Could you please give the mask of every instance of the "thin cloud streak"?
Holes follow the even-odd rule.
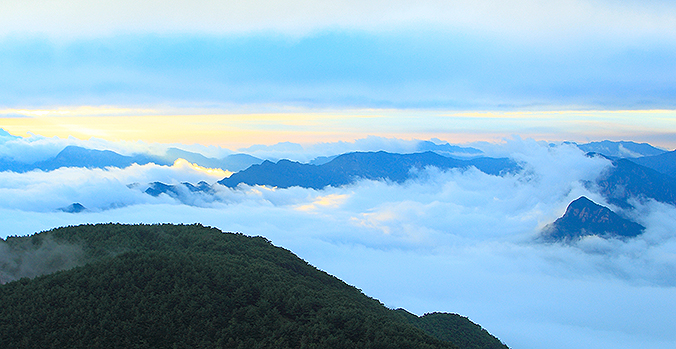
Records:
[[[594,36],[606,39],[632,39],[656,36],[673,39],[676,31],[676,9],[671,2],[663,1],[644,2],[634,1],[595,1],[561,0],[543,2],[534,0],[500,1],[411,1],[407,0],[393,1],[313,1],[295,0],[282,3],[264,0],[243,2],[224,1],[187,1],[183,0],[132,2],[127,0],[111,1],[57,0],[48,2],[22,1],[5,1],[1,18],[0,35],[19,33],[34,33],[64,38],[126,34],[160,33],[164,34],[193,33],[222,35],[235,33],[272,32],[294,36],[303,35],[332,28],[352,30],[387,31],[397,28],[432,26],[446,29],[486,33],[515,40],[573,41]]]

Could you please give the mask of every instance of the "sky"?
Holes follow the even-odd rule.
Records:
[[[676,85],[676,5],[669,1],[598,0],[426,1],[180,1],[7,1],[3,1],[0,13],[0,120],[4,129],[20,136],[31,132],[47,136],[171,142],[196,142],[233,148],[260,143],[271,144],[292,139],[310,144],[321,139],[350,141],[369,135],[404,138],[440,138],[456,143],[477,140],[497,141],[515,134],[542,140],[635,139],[674,149]],[[620,111],[638,112],[630,115],[609,113]],[[569,113],[553,117],[551,113]]]
[[[366,180],[347,187],[321,190],[253,187],[222,189],[212,196],[154,197],[142,193],[147,183],[216,182],[224,175],[182,162],[169,166],[137,165],[124,169],[60,169],[49,172],[0,172],[0,236],[25,235],[59,226],[95,222],[197,222],[251,235],[262,235],[394,308],[403,307],[420,315],[432,311],[458,312],[481,324],[513,348],[673,348],[676,342],[671,324],[675,323],[676,215],[674,207],[653,202],[642,203],[634,210],[623,212],[647,227],[645,235],[628,242],[588,238],[574,246],[533,243],[540,229],[561,215],[569,202],[583,194],[604,205],[602,196],[581,184],[607,169],[608,161],[587,157],[574,147],[548,143],[565,141],[634,140],[672,150],[676,148],[676,4],[672,1],[602,0],[418,1],[265,1],[4,0],[0,4],[0,129],[0,155],[29,162],[48,159],[70,144],[128,154],[140,152],[160,153],[172,145],[218,158],[240,150],[299,160],[357,150],[407,151],[418,139],[476,146],[492,156],[508,156],[527,165],[525,172],[499,178],[474,171],[434,172],[401,185]],[[57,210],[77,201],[90,210],[77,215]]]

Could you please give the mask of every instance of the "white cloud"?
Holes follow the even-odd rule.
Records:
[[[122,170],[64,169],[47,173],[33,172],[22,174],[0,173],[0,218],[4,224],[0,236],[28,234],[58,226],[94,222],[136,223],[141,222],[200,223],[252,235],[262,235],[298,254],[301,258],[376,297],[390,307],[404,307],[416,313],[447,311],[467,315],[514,348],[565,348],[632,347],[671,348],[676,342],[672,325],[676,319],[673,310],[676,305],[676,207],[650,202],[629,213],[648,228],[643,236],[626,241],[587,238],[577,245],[540,244],[533,241],[540,228],[560,216],[569,202],[584,194],[602,204],[602,198],[584,187],[580,182],[595,177],[610,163],[605,159],[588,157],[572,146],[553,147],[529,140],[505,140],[509,153],[524,164],[525,173],[502,177],[490,176],[475,170],[441,172],[429,168],[420,179],[398,184],[364,180],[349,186],[319,190],[299,188],[277,189],[246,185],[234,190],[220,186],[213,202],[197,198],[194,203],[203,207],[183,205],[168,197],[154,198],[126,187],[127,183],[159,180],[170,183],[203,179],[205,174],[182,167],[135,166]],[[82,198],[93,211],[76,214],[49,211]],[[129,206],[102,210],[117,201]]]
[[[37,33],[60,37],[92,36],[124,33],[197,33],[220,34],[256,32],[279,32],[292,35],[303,35],[322,30],[339,28],[364,30],[387,31],[399,28],[443,28],[510,37],[519,40],[526,38],[545,38],[549,40],[574,40],[594,35],[618,40],[630,38],[659,37],[673,39],[676,31],[676,8],[669,2],[566,0],[545,1],[537,0],[493,1],[488,0],[460,1],[427,0],[369,1],[320,1],[298,0],[281,2],[265,0],[251,1],[191,1],[183,0],[134,2],[129,0],[113,1],[58,0],[54,1],[24,0],[3,1],[3,10],[0,16],[0,34],[25,33]]]
[[[73,137],[64,138],[54,137],[46,137],[36,134],[30,134],[26,137],[0,137],[0,159],[7,159],[21,163],[28,164],[51,159],[67,146],[77,146],[89,149],[104,150],[110,150],[122,155],[129,156],[139,154],[163,156],[169,148],[173,147],[192,152],[199,153],[211,158],[223,158],[233,153],[231,150],[216,146],[208,146],[197,144],[184,145],[180,144],[149,143],[142,141],[110,141],[99,138],[80,139]]]
[[[49,159],[53,157],[68,144],[68,140],[53,138],[47,138],[35,135],[29,137],[21,138],[13,138],[0,141],[0,158],[4,158],[15,161],[25,163],[32,163]]]
[[[157,181],[169,184],[178,184],[184,182],[196,183],[203,180],[212,183],[223,178],[220,173],[205,171],[198,167],[188,166],[183,163],[178,163],[173,166],[161,166],[153,164],[139,165],[135,164],[124,169],[115,168],[97,169],[73,168],[62,168],[47,172],[37,170],[25,173],[0,172],[0,208],[42,212],[56,210],[77,202],[92,210],[100,210],[146,203],[171,203],[176,201],[164,195],[156,198],[143,193],[149,183]],[[127,187],[136,183],[137,187]]]
[[[421,148],[422,140],[418,139],[405,139],[374,136],[367,136],[353,141],[343,141],[327,142],[308,144],[303,145],[289,142],[283,142],[271,145],[254,145],[246,148],[242,148],[237,151],[245,153],[264,159],[276,160],[281,159],[288,159],[301,162],[309,162],[318,157],[326,157],[338,155],[350,152],[372,152],[383,151],[395,153],[411,153],[423,151]],[[456,157],[484,155],[479,152],[477,153],[462,154],[464,153],[452,154]],[[435,138],[428,141],[438,145],[448,143]],[[505,157],[510,155],[502,150],[501,155]],[[454,146],[463,147],[470,147],[463,145],[456,145]]]

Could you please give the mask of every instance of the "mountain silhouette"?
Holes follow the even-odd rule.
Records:
[[[186,151],[178,148],[169,148],[162,158],[167,162],[173,164],[174,161],[180,158],[187,160],[189,162],[197,164],[203,167],[212,168],[218,168],[235,172],[245,169],[254,164],[260,164],[263,160],[247,154],[231,154],[219,159],[208,157],[198,153]]]
[[[630,141],[621,141],[615,142],[613,141],[606,140],[598,142],[593,142],[582,144],[572,143],[582,150],[587,153],[591,152],[601,154],[611,158],[636,158],[646,156],[654,156],[664,153],[665,151],[646,143],[638,143]]]
[[[352,183],[358,179],[387,180],[399,183],[413,177],[412,170],[434,167],[444,170],[456,168],[466,169],[472,166],[488,174],[498,175],[517,170],[519,166],[513,161],[506,158],[488,158],[484,157],[466,160],[461,160],[447,157],[431,152],[403,154],[380,152],[355,152],[343,154],[334,158],[330,161],[319,165],[305,164],[288,160],[281,160],[276,163],[265,161],[259,165],[253,165],[245,170],[233,174],[229,177],[217,182],[228,187],[235,187],[242,183],[249,185],[265,185],[283,188],[295,186],[318,189],[328,186],[340,186]]]
[[[597,204],[583,196],[570,203],[564,215],[544,228],[542,236],[546,241],[572,241],[580,238],[586,236],[594,235],[606,238],[627,238],[634,237],[642,233],[645,229],[642,225],[621,217],[606,207]]]
[[[587,184],[591,189],[599,191],[608,201],[608,202],[624,208],[632,207],[631,200],[634,199],[641,201],[652,199],[666,204],[676,205],[676,178],[666,175],[655,170],[638,164],[628,159],[617,159],[612,161],[612,165],[594,181]]]
[[[72,204],[65,207],[59,209],[59,211],[71,213],[79,213],[87,210],[88,209],[81,204],[76,202]]]
[[[48,171],[63,167],[101,168],[112,167],[124,168],[130,166],[135,163],[141,165],[153,162],[153,163],[164,164],[162,161],[146,155],[127,156],[108,150],[101,150],[89,149],[76,146],[67,146],[53,158],[45,161],[39,162],[34,164],[35,168]]]
[[[643,166],[653,169],[661,173],[668,175],[672,177],[676,177],[676,150],[668,152],[666,152],[658,155],[641,157],[639,158],[631,159],[631,161]]]

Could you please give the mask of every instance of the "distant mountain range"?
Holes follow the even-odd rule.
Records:
[[[601,154],[613,158],[635,158],[659,155],[667,151],[655,147],[646,143],[639,143],[628,141],[619,141],[617,142],[605,140],[598,142],[592,142],[583,144],[579,144],[572,142],[566,142],[575,145],[582,150],[587,153],[591,152]]]
[[[24,163],[0,157],[0,171],[25,172],[35,170],[51,171],[63,167],[98,168],[114,167],[125,168],[134,164],[144,165],[150,163],[167,166],[173,164],[179,157],[206,168],[219,168],[235,172],[246,168],[254,164],[260,163],[264,160],[245,154],[232,154],[220,159],[206,157],[198,153],[190,152],[176,148],[169,148],[165,155],[160,156],[156,155],[138,154],[131,156],[122,155],[110,150],[100,150],[83,148],[78,146],[67,146],[53,158],[33,163]]]
[[[415,169],[435,167],[441,170],[475,168],[488,174],[497,175],[518,171],[520,167],[516,162],[507,158],[476,157],[480,150],[422,141],[420,147],[447,153],[462,153],[467,156],[461,159],[445,156],[433,151],[407,154],[381,152],[356,152],[320,158],[308,164],[285,160],[275,162],[262,160],[247,154],[233,154],[220,159],[206,157],[201,154],[170,147],[164,156],[139,154],[132,156],[125,156],[109,150],[98,150],[72,146],[66,147],[53,158],[31,164],[21,163],[6,159],[0,159],[0,170],[22,172],[37,169],[48,171],[63,167],[81,167],[94,168],[117,167],[122,168],[135,164],[148,164],[171,165],[176,159],[181,158],[204,167],[229,169],[236,172],[229,177],[221,180],[217,183],[233,189],[242,183],[250,185],[264,185],[286,188],[294,186],[319,189],[329,186],[335,187],[349,184],[359,179],[384,180],[400,183],[417,176]],[[606,156],[613,164],[600,177],[587,183],[587,187],[602,194],[609,203],[625,208],[632,207],[632,200],[644,200],[651,199],[676,206],[676,151],[665,151],[646,144],[604,141],[578,145],[581,149],[596,151],[588,156]],[[203,182],[194,185],[189,183],[173,184],[154,182],[146,186],[145,193],[155,196],[166,194],[188,204],[195,202],[188,195],[197,192],[209,195],[215,192],[213,185]],[[75,206],[61,208],[62,211],[75,213],[87,210]],[[632,158],[619,158],[611,156],[623,154],[640,155]]]
[[[463,147],[447,143],[443,143],[439,144],[429,141],[420,141],[417,146],[415,152],[425,152],[430,151],[435,152],[439,154],[451,157],[475,157],[480,156],[484,153],[480,150],[475,148],[469,147]]]
[[[162,165],[167,165],[169,164],[156,157],[145,155],[125,156],[109,150],[100,150],[88,149],[76,146],[67,146],[53,158],[48,160],[33,164],[36,169],[50,171],[58,168],[67,167],[99,168],[112,167],[125,168],[135,163],[141,165],[149,163],[154,163]]]
[[[631,207],[631,199],[643,200],[652,199],[664,203],[676,205],[676,177],[669,176],[647,167],[635,163],[634,159],[630,160],[626,159],[617,159],[612,161],[612,166],[605,171],[601,176],[587,185],[593,190],[597,190],[611,203],[623,207]]]
[[[263,162],[263,160],[247,154],[232,154],[220,159],[206,157],[201,154],[187,151],[176,148],[170,148],[162,158],[167,162],[172,163],[177,159],[181,158],[206,168],[218,168],[234,172],[243,170],[254,164],[259,164]]]
[[[657,155],[640,157],[640,158],[631,159],[631,161],[635,163],[655,170],[659,172],[676,178],[676,149],[675,151],[665,152]]]
[[[276,163],[266,161],[258,165],[253,165],[247,169],[233,174],[217,183],[233,188],[243,183],[250,185],[265,185],[283,188],[295,186],[318,189],[328,186],[340,186],[352,183],[359,179],[387,180],[400,183],[416,175],[411,169],[423,169],[427,167],[435,167],[442,170],[447,170],[456,168],[463,169],[474,167],[485,173],[498,175],[519,170],[518,164],[512,160],[505,158],[489,158],[485,157],[463,160],[446,157],[430,151],[421,153],[399,154],[381,151],[377,152],[359,152],[347,153],[336,157],[330,161],[319,165],[307,164],[286,160],[281,160]]]
[[[0,171],[24,172],[36,169],[48,171],[63,167],[101,168],[110,167],[125,168],[135,163],[140,165],[150,163],[161,165],[170,165],[180,158],[207,168],[218,168],[235,172],[244,170],[252,165],[263,163],[262,159],[246,154],[232,154],[220,159],[207,157],[199,153],[192,152],[177,148],[170,148],[162,155],[148,154],[122,155],[110,150],[102,150],[90,149],[72,145],[66,147],[53,158],[32,163],[28,163],[5,157],[0,157]],[[570,142],[586,152],[600,154],[612,159],[627,158],[636,163],[654,169],[659,172],[676,177],[676,151],[668,152],[645,143],[601,141],[582,144]],[[439,144],[429,141],[419,141],[413,153],[433,152],[446,157],[461,159],[470,159],[480,157],[483,153],[480,149],[469,147],[463,147],[446,143]],[[319,156],[308,163],[314,165],[324,165],[342,154]],[[18,138],[7,133],[0,128],[0,138],[14,139]]]
[[[242,183],[250,185],[264,185],[286,188],[294,186],[319,189],[329,186],[340,186],[352,183],[359,179],[386,180],[399,183],[416,176],[415,168],[435,167],[441,170],[474,168],[494,176],[519,171],[519,164],[507,158],[479,157],[481,150],[431,142],[419,142],[419,148],[435,150],[408,154],[381,152],[354,152],[334,156],[320,157],[309,163],[301,163],[288,160],[267,161],[245,154],[233,154],[220,159],[206,157],[201,154],[170,147],[163,156],[143,154],[127,156],[108,150],[89,149],[76,146],[68,146],[51,159],[28,164],[5,158],[0,158],[0,171],[24,172],[37,169],[49,171],[63,167],[79,167],[94,168],[117,167],[122,168],[135,164],[147,164],[172,165],[179,157],[204,167],[225,169],[236,172],[229,177],[220,180],[218,184],[233,188]],[[630,207],[632,199],[642,200],[651,199],[676,206],[676,151],[665,151],[644,143],[603,141],[575,145],[586,151],[603,156],[612,161],[612,166],[598,178],[585,184],[592,190],[598,191],[612,204],[622,207]],[[186,202],[191,201],[183,198],[185,193],[198,192],[209,194],[214,192],[212,186],[206,183],[192,184],[167,184],[156,182],[148,185],[146,193],[155,196],[165,193]],[[83,211],[77,207],[63,207],[62,211],[73,212]],[[462,159],[439,154],[463,154]],[[617,156],[633,156],[627,158]]]
[[[417,176],[415,169],[422,169],[426,167],[435,167],[441,170],[475,168],[488,174],[497,175],[519,171],[519,164],[507,158],[495,158],[481,157],[466,159],[456,159],[429,152],[406,154],[387,153],[388,152],[358,152],[342,154],[318,165],[301,163],[287,160],[281,160],[277,162],[265,161],[247,168],[219,181],[218,184],[233,188],[240,184],[255,185],[264,185],[282,188],[297,186],[308,188],[321,189],[327,186],[336,187],[353,183],[358,179],[387,180],[398,183]],[[632,207],[632,200],[640,201],[650,199],[669,204],[676,205],[676,178],[636,163],[642,159],[649,160],[654,164],[668,163],[675,152],[664,152],[659,155],[634,159],[619,159],[607,158],[613,163],[601,176],[585,184],[588,188],[603,195],[609,203],[625,208]],[[155,196],[165,193],[186,203],[185,193],[194,192],[213,193],[213,187],[203,182],[195,186],[189,183],[171,185],[157,182],[151,183],[146,193]],[[588,156],[603,156],[595,153]]]
[[[605,238],[627,238],[634,237],[642,233],[646,229],[642,225],[621,217],[608,208],[597,204],[583,196],[570,203],[564,215],[544,228],[542,234],[542,238],[546,241],[554,241],[571,242],[585,236],[595,235]]]

